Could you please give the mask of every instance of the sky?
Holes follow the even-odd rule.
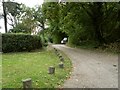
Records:
[[[43,0],[13,0],[16,2],[25,4],[26,6],[33,7],[36,5],[41,5],[43,2]]]
[[[34,7],[36,5],[41,5],[42,4],[44,0],[10,0],[18,3],[22,3],[29,7]],[[1,29],[0,27],[0,32],[3,33],[5,32],[4,25],[4,20],[2,19],[0,19],[0,25]],[[2,5],[1,7],[2,3],[2,0],[0,0],[0,12],[1,14],[3,10],[2,9]],[[8,30],[10,28],[9,24],[8,26]],[[7,1],[9,0],[5,0],[3,1]]]

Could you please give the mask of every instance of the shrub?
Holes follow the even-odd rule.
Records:
[[[42,45],[46,47],[47,45],[48,47],[48,42],[45,36],[41,35],[40,36]]]
[[[26,51],[30,51],[36,49],[38,49],[42,47],[41,42],[41,41],[40,37],[36,35],[32,35],[20,34],[2,34],[2,52],[6,53],[9,52],[17,52]]]
[[[107,50],[118,53],[120,53],[120,42],[113,42],[115,43],[111,43],[103,46],[107,49],[105,50]]]

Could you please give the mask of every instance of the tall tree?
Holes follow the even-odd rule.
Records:
[[[119,3],[99,2],[88,2],[84,3],[82,2],[78,3],[74,2],[62,2],[60,3],[46,3],[45,6],[45,10],[43,6],[43,8],[47,18],[50,26],[49,29],[49,30],[53,32],[58,30],[60,32],[65,32],[69,37],[69,41],[73,44],[77,44],[78,46],[81,41],[86,41],[90,40],[95,42],[99,45],[101,45],[105,44],[109,42],[112,42],[119,39],[120,38],[118,34],[120,26],[119,21],[120,10],[119,8],[120,4]],[[59,29],[55,29],[57,25]],[[118,33],[113,33],[114,31]],[[57,8],[58,6],[59,8],[58,10]],[[56,6],[57,4],[57,7]]]
[[[20,16],[18,16],[19,21],[17,25],[13,28],[11,32],[19,33],[20,32],[27,33],[31,33],[34,28],[36,27],[36,23],[33,16],[33,9],[25,6],[26,5],[22,5],[22,9],[20,13]]]
[[[47,2],[43,4],[42,9],[44,14],[49,27],[49,30],[48,31],[51,37],[52,37],[54,42],[56,43],[60,43],[61,39],[65,36],[64,35],[60,29],[60,16],[59,18],[60,14],[60,9],[59,2]]]
[[[39,27],[43,30],[45,30],[45,20],[44,16],[42,12],[41,6],[38,6],[34,8],[26,7],[25,5],[21,5],[21,8],[20,15],[17,15],[17,17],[19,21],[18,25],[14,28],[13,28],[11,32],[14,32],[19,33],[17,32],[30,33],[37,32],[38,34],[39,30],[36,31],[36,28]]]
[[[37,22],[38,26],[39,26],[43,29],[41,30],[45,30],[45,22],[46,20],[44,14],[42,10],[42,7],[40,6],[36,6],[38,7],[34,8],[33,15],[35,21]]]
[[[20,12],[21,8],[20,10],[20,4],[19,4],[15,2],[7,1],[9,2],[4,2],[4,0],[3,1],[3,9],[4,15],[5,27],[5,31],[7,34],[8,30],[7,32],[7,17],[9,14],[9,18],[8,19],[11,20],[12,24],[9,24],[13,27],[15,27],[17,24],[17,16]],[[13,20],[12,18],[13,16]]]
[[[7,17],[5,4],[4,0],[3,1],[3,11],[4,15],[3,13],[4,19],[5,31],[7,34]]]

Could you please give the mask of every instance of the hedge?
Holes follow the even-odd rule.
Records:
[[[2,52],[6,53],[9,52],[16,52],[29,51],[41,48],[42,46],[40,37],[36,35],[32,35],[20,34],[2,34]]]

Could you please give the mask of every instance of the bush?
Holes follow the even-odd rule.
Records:
[[[41,39],[41,41],[42,45],[46,47],[47,45],[48,47],[48,42],[46,38],[44,37],[42,36],[44,35],[40,35]]]
[[[6,53],[9,52],[18,52],[25,51],[29,51],[41,48],[42,47],[41,42],[41,40],[39,36],[33,35],[19,34],[2,34],[2,52]]]
[[[118,53],[120,53],[120,42],[116,42],[112,43],[105,45],[104,46],[106,50]]]

